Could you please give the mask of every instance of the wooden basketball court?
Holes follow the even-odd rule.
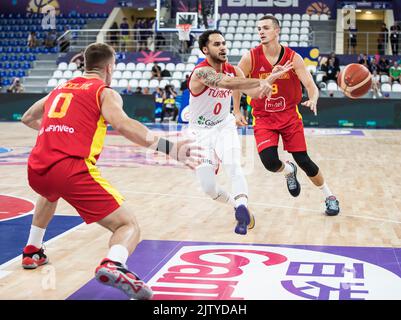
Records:
[[[108,135],[106,139],[105,157],[101,156],[99,164],[102,174],[126,197],[126,203],[135,212],[142,231],[141,238],[145,240],[202,241],[224,243],[375,247],[401,248],[401,131],[384,130],[306,129],[307,140],[310,156],[320,167],[327,182],[340,201],[341,213],[335,217],[329,217],[324,214],[324,200],[321,191],[314,187],[302,171],[298,175],[302,188],[299,198],[292,198],[287,191],[283,175],[269,173],[263,167],[255,149],[253,135],[242,135],[244,168],[249,186],[250,207],[256,218],[256,227],[245,236],[236,235],[233,231],[235,225],[233,209],[208,199],[201,191],[193,172],[179,165],[166,165],[160,157],[155,156],[150,160],[132,155],[136,152],[145,153],[119,135]],[[110,233],[96,224],[86,225],[82,223],[46,243],[50,264],[31,271],[21,269],[19,253],[12,259],[0,266],[0,299],[66,299],[93,278],[95,268],[107,252]],[[19,123],[0,123],[0,147],[9,148],[8,152],[0,153],[0,194],[36,201],[37,196],[28,186],[26,174],[26,161],[29,149],[34,145],[37,133]],[[72,207],[60,200],[56,215],[78,215]],[[230,189],[230,183],[222,170],[218,176],[218,182]],[[28,236],[27,232],[17,235],[25,242]],[[282,159],[291,159],[281,148]],[[8,235],[2,234],[2,240],[6,239]]]

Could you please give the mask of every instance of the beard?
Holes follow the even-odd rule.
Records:
[[[218,54],[214,55],[210,55],[210,59],[215,63],[223,63],[227,61],[227,53],[225,56],[219,55],[221,54]]]

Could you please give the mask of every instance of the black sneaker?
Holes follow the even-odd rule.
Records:
[[[297,197],[300,193],[301,189],[301,187],[297,179],[297,167],[294,163],[290,162],[286,162],[293,167],[294,171],[286,176],[287,187],[289,192],[293,197]]]
[[[335,216],[339,214],[340,210],[339,206],[339,202],[336,198],[335,196],[328,196],[325,201],[326,209],[325,213],[329,216]]]
[[[124,292],[129,298],[139,300],[148,300],[152,298],[153,294],[151,289],[134,273],[124,268],[122,264],[118,262],[112,261],[106,258],[102,260],[101,264],[96,268],[95,275],[96,279],[102,284],[114,287]]]

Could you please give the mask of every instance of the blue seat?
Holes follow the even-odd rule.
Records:
[[[19,77],[25,77],[26,76],[26,72],[21,70],[17,73],[18,78]]]
[[[9,62],[5,62],[4,64],[4,68],[7,69],[11,69],[11,64]]]
[[[8,56],[7,55],[3,55],[2,57],[1,55],[1,61],[7,61],[8,60]]]
[[[50,53],[58,53],[59,52],[59,48],[57,46],[55,47],[51,49],[50,48]]]
[[[9,71],[7,75],[9,77],[16,77],[16,75],[17,75],[15,71]]]
[[[45,54],[49,53],[49,49],[44,47],[41,47],[40,50],[40,52]]]
[[[13,67],[14,71],[16,69],[20,69],[21,68],[21,64],[19,62],[15,62],[17,63],[14,63]]]
[[[0,53],[3,53],[3,49],[4,51],[3,47],[0,47]]]
[[[20,62],[25,61],[26,61],[26,56],[23,54],[19,56],[19,61],[22,61]]]
[[[31,52],[31,48],[27,47],[24,47],[23,52],[26,53],[30,53]]]
[[[8,79],[6,78],[2,80],[2,84],[3,86],[7,86],[11,85],[11,81]]]
[[[2,70],[0,72],[0,77],[2,78],[6,77],[6,72]]]
[[[21,47],[18,46],[14,48],[14,53],[21,53],[22,51]]]
[[[31,64],[27,62],[25,62],[22,66],[23,69],[30,69],[31,68]]]
[[[11,55],[8,60],[14,62],[12,61],[17,61],[17,56],[15,55]]]
[[[35,61],[36,59],[35,55],[32,55],[32,54],[28,56],[27,60],[30,61]]]

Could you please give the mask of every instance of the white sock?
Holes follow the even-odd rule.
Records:
[[[113,261],[123,263],[121,264],[125,265],[128,258],[129,253],[127,249],[127,248],[122,245],[118,244],[111,246],[108,253],[107,258]]]
[[[215,198],[213,200],[224,203],[226,203],[234,207],[235,207],[236,202],[235,201],[231,194],[230,194],[219,187],[217,185],[218,194],[219,195]]]
[[[42,246],[43,239],[46,229],[43,229],[39,227],[32,225],[31,226],[29,237],[27,244],[28,245],[32,245],[40,249]]]
[[[242,195],[241,194],[238,198],[234,197],[235,201],[235,206],[236,208],[241,205],[243,205],[247,207],[248,207],[248,198],[246,196]]]
[[[286,175],[290,174],[294,172],[294,170],[293,166],[291,166],[288,162],[284,162],[284,166],[283,173]]]
[[[319,186],[319,189],[322,190],[323,193],[325,197],[326,198],[333,195],[333,194],[326,183],[325,183],[321,186]]]

